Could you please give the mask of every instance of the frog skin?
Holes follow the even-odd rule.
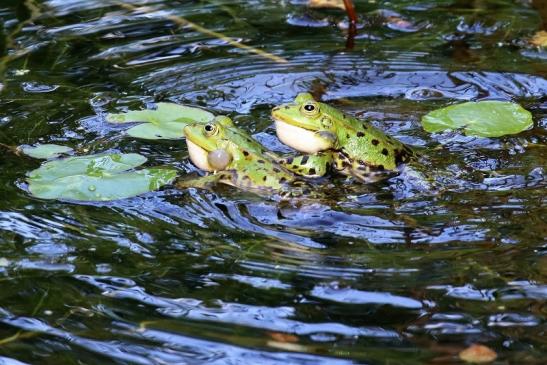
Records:
[[[349,175],[366,182],[371,181],[383,171],[391,171],[396,169],[399,164],[409,161],[414,155],[413,151],[407,146],[367,123],[345,114],[339,110],[324,103],[315,101],[310,93],[300,93],[292,103],[288,103],[275,107],[272,111],[272,117],[275,122],[277,135],[282,142],[298,151],[306,153],[310,156],[305,166],[308,170],[315,167],[316,171],[326,171],[328,166],[345,175]],[[303,161],[301,156],[298,161]]]
[[[254,191],[274,191],[286,195],[297,195],[301,193],[306,193],[305,183],[289,170],[276,161],[277,156],[269,151],[245,132],[235,126],[229,117],[221,116],[206,124],[198,123],[189,125],[184,128],[190,160],[200,169],[212,173],[203,177],[179,182],[178,187],[193,187],[204,188],[216,182]]]

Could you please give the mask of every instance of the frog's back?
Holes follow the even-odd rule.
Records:
[[[347,115],[340,111],[325,104],[326,114],[331,115],[335,123],[339,124],[337,131],[340,150],[346,160],[353,165],[358,166],[366,166],[374,169],[383,170],[394,170],[401,163],[407,162],[413,156],[413,152],[410,148],[391,136],[386,135],[383,131],[373,126],[369,123]]]

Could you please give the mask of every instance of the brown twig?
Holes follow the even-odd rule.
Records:
[[[289,63],[286,59],[256,48],[244,44],[236,41],[232,38],[217,32],[210,30],[179,16],[173,15],[168,15],[164,17],[181,27],[184,26],[188,26],[199,32],[222,40],[234,47],[242,49],[278,63]],[[128,10],[134,11],[138,10],[147,13],[151,12],[150,8],[142,7],[136,7],[130,4],[117,2],[119,6]]]
[[[15,39],[16,37],[26,25],[33,23],[41,14],[40,7],[36,4],[34,0],[25,0],[24,4],[30,12],[29,18],[20,22],[6,37],[6,49],[14,49],[14,51],[10,54],[0,57],[0,92],[6,87],[5,77],[5,73],[8,63],[21,57],[29,53],[31,49],[18,49]]]
[[[12,146],[2,143],[0,143],[0,148],[4,148],[8,150],[10,152],[18,154],[18,148],[16,146]]]

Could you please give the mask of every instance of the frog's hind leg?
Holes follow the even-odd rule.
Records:
[[[359,166],[348,171],[347,175],[351,176],[360,181],[364,183],[373,183],[384,179],[395,174],[393,171],[383,170],[379,170],[369,166]]]
[[[223,171],[219,173],[213,174],[199,177],[194,179],[178,180],[175,184],[177,188],[181,189],[194,188],[209,189],[213,185],[225,178]]]
[[[350,159],[347,155],[340,152],[336,161],[335,169],[345,175],[350,176],[364,183],[372,183],[384,179],[392,174],[392,172],[385,170],[381,167],[370,165],[363,161]]]
[[[320,177],[325,175],[328,171],[332,157],[329,153],[316,153],[318,154],[309,155],[289,156],[278,160],[278,162],[287,169],[298,175],[308,177]]]

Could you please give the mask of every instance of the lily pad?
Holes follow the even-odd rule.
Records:
[[[27,179],[30,193],[36,197],[46,199],[58,199],[84,201],[108,201],[132,197],[141,194],[158,189],[162,186],[171,182],[175,179],[177,174],[175,170],[166,168],[151,168],[128,171],[145,163],[147,159],[139,154],[101,154],[86,156],[72,157],[46,162],[39,168],[30,172]]]
[[[497,137],[510,134],[515,134],[532,127],[533,122],[531,113],[517,104],[509,102],[495,101],[483,101],[479,102],[468,102],[439,109],[431,112],[424,116],[421,122],[424,129],[429,132],[440,132],[446,130],[450,130],[463,128],[466,135],[480,136],[485,137]]]
[[[152,139],[180,139],[184,137],[183,128],[190,123],[206,123],[214,118],[213,114],[202,109],[180,105],[172,103],[158,103],[156,110],[129,111],[125,113],[115,114],[109,114],[106,118],[108,122],[117,124],[130,123],[141,123],[127,130],[127,134],[135,138]]]
[[[18,147],[19,151],[30,157],[40,159],[46,159],[59,157],[62,154],[70,153],[73,149],[69,147],[53,144],[38,144],[36,145],[23,145]]]

